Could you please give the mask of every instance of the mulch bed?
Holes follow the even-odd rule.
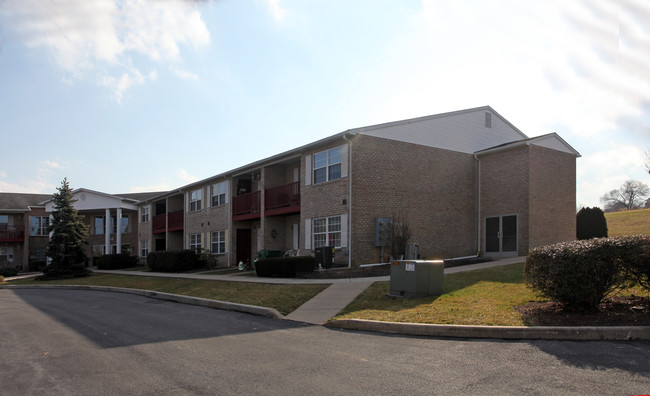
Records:
[[[604,300],[599,307],[599,311],[591,313],[568,312],[564,310],[562,304],[554,302],[530,302],[526,305],[515,307],[522,316],[525,324],[535,326],[650,326],[650,299],[643,297],[620,297],[616,296]]]

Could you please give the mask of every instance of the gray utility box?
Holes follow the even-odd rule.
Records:
[[[389,295],[399,297],[420,297],[434,295],[441,295],[443,291],[444,263],[442,260],[425,261],[423,260],[400,260],[392,262],[391,267]]]

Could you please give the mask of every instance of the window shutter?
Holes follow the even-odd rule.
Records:
[[[348,157],[348,144],[341,146],[341,177],[347,177],[348,175],[348,162],[349,164]]]
[[[305,219],[305,249],[310,250],[311,250],[311,219]]]
[[[305,158],[305,185],[307,186],[311,185],[312,175],[312,156],[310,155],[306,155]]]
[[[348,236],[347,238],[348,231],[348,227],[347,214],[343,214],[340,216],[341,220],[341,247],[345,249],[348,245]]]

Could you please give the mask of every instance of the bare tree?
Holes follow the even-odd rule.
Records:
[[[650,188],[644,183],[632,180],[628,180],[620,187],[618,189],[612,190],[601,197],[600,200],[605,206],[606,210],[611,211],[625,209],[630,210],[638,208],[644,203],[646,198],[650,192]]]
[[[644,167],[650,174],[650,149],[647,149],[644,154]]]

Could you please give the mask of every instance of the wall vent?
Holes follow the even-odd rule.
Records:
[[[488,128],[492,128],[492,114],[488,112],[486,112],[485,115],[485,127]]]

